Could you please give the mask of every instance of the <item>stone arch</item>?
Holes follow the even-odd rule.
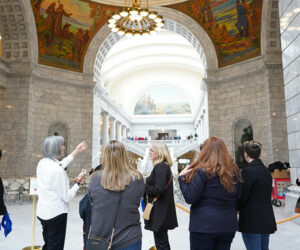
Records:
[[[69,126],[65,123],[61,121],[54,121],[49,127],[48,132],[48,136],[57,135],[64,137],[65,141],[65,155],[68,155],[69,149],[70,134],[70,130]]]
[[[0,33],[2,37],[2,59],[7,62],[16,62],[14,61],[23,62],[28,62],[30,57],[28,53],[30,46],[30,37],[28,33],[28,21],[26,17],[28,10],[26,7],[30,6],[30,1],[22,0],[16,0],[12,1],[0,1],[0,20],[1,24],[0,29]],[[34,25],[29,25],[30,26],[36,26]]]
[[[206,57],[202,47],[198,39],[185,27],[179,23],[175,21],[167,19],[165,19],[165,24],[164,29],[171,31],[178,34],[183,37],[190,42],[191,45],[195,48],[198,53],[203,66],[205,70],[204,69],[204,74],[207,74],[206,73]],[[94,79],[97,81],[101,81],[100,79],[101,69],[103,62],[110,49],[121,39],[121,37],[115,33],[112,32],[105,40],[102,44],[98,51],[95,61],[94,74]]]
[[[280,31],[279,8],[279,1],[275,1],[270,0],[266,1],[263,1],[262,11],[261,30],[261,55],[265,57],[268,57],[268,54],[275,53],[277,57],[275,58],[279,60],[280,64],[281,62],[281,50],[280,35]],[[274,57],[270,58],[273,64],[274,62]]]
[[[243,151],[243,144],[244,142],[249,140],[253,140],[253,126],[251,122],[246,118],[238,118],[233,124],[233,140],[235,157],[235,161],[240,168],[244,168],[246,164],[244,160]]]
[[[166,21],[166,29],[173,31],[182,36],[186,38],[195,47],[199,54],[201,59],[205,62],[204,65],[207,70],[214,70],[218,69],[218,61],[216,52],[213,43],[204,29],[194,20],[190,17],[184,14],[179,11],[163,7],[156,7],[152,9],[157,11],[163,15]],[[93,74],[95,69],[99,71],[103,62],[104,58],[109,50],[120,38],[116,34],[112,33],[106,25],[99,30],[91,42],[84,59],[90,58],[84,61],[83,69],[83,73],[89,74]],[[98,66],[94,67],[95,63]],[[189,26],[189,29],[185,28]],[[99,50],[99,44],[101,45]]]

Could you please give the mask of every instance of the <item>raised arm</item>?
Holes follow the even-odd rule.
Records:
[[[69,181],[67,177],[66,179],[66,173],[61,168],[55,175],[53,185],[58,193],[62,199],[63,200],[68,203],[69,202],[73,199],[79,189],[79,184],[75,183],[72,187],[73,188],[69,188]],[[86,175],[86,170],[83,169],[79,175],[78,176],[78,177],[80,180],[84,178]]]
[[[59,162],[60,166],[64,169],[69,165],[78,154],[79,153],[87,149],[87,143],[84,141],[82,141],[82,142],[78,144],[71,154],[70,154],[62,160]]]

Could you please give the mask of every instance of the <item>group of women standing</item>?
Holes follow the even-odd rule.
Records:
[[[182,193],[187,203],[191,204],[190,225],[190,250],[229,250],[236,231],[240,230],[243,234],[243,239],[248,250],[267,250],[269,234],[275,232],[276,226],[271,201],[271,192],[272,184],[270,175],[259,158],[261,150],[261,144],[252,141],[245,144],[245,157],[250,167],[245,169],[240,177],[240,171],[231,157],[223,141],[215,136],[205,140],[197,160],[180,173],[179,182]],[[151,144],[150,157],[153,163],[154,167],[149,177],[144,181],[142,176],[135,168],[130,165],[127,153],[122,143],[115,141],[110,141],[105,149],[102,169],[95,172],[91,178],[88,193],[92,207],[91,224],[86,249],[98,249],[90,243],[94,239],[95,243],[103,240],[107,243],[108,249],[119,250],[142,250],[142,235],[139,210],[138,210],[142,196],[145,203],[153,204],[149,220],[145,220],[145,229],[153,231],[156,250],[171,250],[167,231],[178,227],[173,191],[172,161],[167,147],[163,142]],[[76,154],[87,148],[85,141],[78,145],[72,154],[62,161],[64,147],[62,137],[54,136],[46,139],[44,145],[44,152],[45,158],[40,161],[37,171],[39,190],[38,216],[43,226],[43,235],[45,243],[43,250],[62,250],[64,245],[67,207],[68,203],[74,196],[86,174],[84,170],[80,173],[74,186],[70,190],[68,179],[63,167],[69,164]],[[240,221],[237,220],[237,210],[240,214]],[[52,154],[51,149],[61,149]]]

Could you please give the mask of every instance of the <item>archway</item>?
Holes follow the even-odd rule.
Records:
[[[207,76],[206,72],[208,68],[213,69],[217,69],[217,58],[213,44],[204,30],[194,21],[187,16],[181,14],[181,18],[180,21],[177,15],[179,12],[174,10],[170,10],[165,8],[158,8],[163,10],[163,14],[166,18],[166,29],[184,38],[190,46],[194,48],[198,56],[197,60],[201,61],[203,66],[203,74],[196,88],[202,91],[202,94],[197,97],[200,99],[207,99],[206,85],[202,78]],[[93,71],[94,75],[94,79],[96,82],[96,91],[104,92],[107,96],[106,83],[101,77],[101,70],[106,57],[107,57],[112,48],[121,39],[116,33],[112,33],[105,27],[103,27],[100,32],[96,35],[91,43],[86,55],[88,58],[95,58]],[[96,151],[101,148],[99,137],[100,137],[98,130],[98,122],[100,119],[98,113],[102,111],[100,107],[98,110],[94,110],[93,118],[94,122],[93,135],[93,158],[94,160]],[[197,102],[197,105],[193,105],[193,114],[191,114],[191,126],[193,126],[193,119],[198,120],[202,114],[203,117],[202,110],[208,110],[207,107],[208,102],[206,101]],[[144,89],[135,90],[135,100],[146,90],[150,88],[151,84],[144,87]],[[84,71],[90,70],[92,60],[86,60],[84,66]],[[182,24],[192,23],[196,26],[188,26],[192,29],[188,29]],[[129,116],[133,115],[134,105],[131,105],[131,111],[127,113]],[[194,134],[195,128],[191,130],[190,134]],[[206,105],[205,108],[200,108],[199,105]],[[208,118],[204,121],[207,123],[206,127],[208,128]],[[98,49],[96,54],[95,51],[96,45]],[[102,43],[99,49],[98,43]],[[181,92],[185,92],[183,87]],[[184,95],[189,97],[189,93]],[[137,100],[131,102],[135,104]],[[174,17],[177,20],[170,19]],[[166,86],[169,83],[164,82]],[[152,88],[156,85],[153,83]],[[122,90],[123,96],[125,93]],[[187,135],[181,137],[185,138]],[[191,31],[194,30],[195,34]]]
[[[207,70],[214,70],[218,69],[218,60],[215,49],[213,43],[204,29],[194,20],[190,17],[176,10],[163,7],[156,7],[152,10],[156,10],[163,15],[166,22],[165,29],[172,31],[186,38],[198,51],[201,58],[205,58],[204,62]],[[90,58],[84,61],[83,69],[83,73],[88,74],[94,74],[95,69],[100,69],[104,59],[103,55],[105,56],[109,50],[119,39],[118,35],[111,33],[110,29],[105,25],[99,30],[91,42],[87,51],[85,58]],[[97,61],[97,68],[94,67]],[[101,51],[99,48],[99,43],[100,45]],[[186,28],[188,25],[189,29]]]
[[[64,138],[65,142],[65,155],[68,155],[69,149],[69,137],[70,135],[68,126],[62,122],[61,122],[57,121],[59,122],[54,122],[54,123],[50,125],[48,132],[48,136],[52,136],[53,135],[58,136],[62,136]]]

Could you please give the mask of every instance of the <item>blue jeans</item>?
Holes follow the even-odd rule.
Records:
[[[140,239],[139,241],[129,246],[122,248],[117,249],[119,250],[141,250],[142,245],[142,241]]]
[[[235,235],[235,232],[229,233],[204,233],[190,232],[190,249],[193,250],[230,250],[230,247],[233,239]]]
[[[258,234],[246,233],[242,233],[243,240],[247,250],[269,250],[269,234]]]

